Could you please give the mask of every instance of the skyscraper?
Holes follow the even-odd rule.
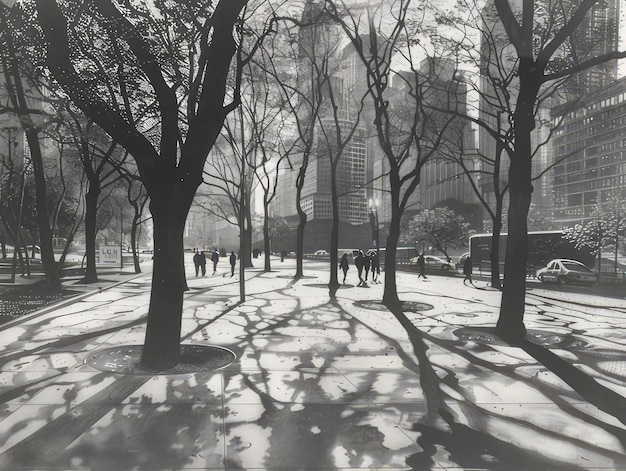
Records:
[[[626,78],[622,78],[609,86],[598,90],[582,98],[573,109],[570,105],[564,105],[553,110],[554,120],[563,120],[551,144],[555,161],[552,180],[555,203],[555,221],[563,226],[569,226],[588,219],[595,204],[607,201],[611,195],[626,199]]]

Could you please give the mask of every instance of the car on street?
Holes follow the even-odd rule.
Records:
[[[455,268],[454,263],[445,260],[439,257],[431,255],[424,255],[425,265],[426,268],[446,270],[454,270]],[[410,265],[417,265],[417,261],[418,257],[414,257],[409,260]]]
[[[328,255],[328,252],[325,250],[318,250],[313,254],[316,256],[321,256]]]
[[[542,282],[551,282],[561,284],[575,284],[593,286],[598,280],[598,275],[589,268],[579,261],[567,259],[554,259],[549,262],[546,267],[537,270],[536,277]]]

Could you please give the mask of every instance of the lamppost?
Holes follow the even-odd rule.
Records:
[[[379,200],[370,198],[369,200],[370,218],[372,237],[376,250],[377,256],[380,260],[379,246],[380,244],[379,237],[379,229],[378,214],[377,209],[379,204]]]

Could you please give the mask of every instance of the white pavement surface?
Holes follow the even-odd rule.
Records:
[[[383,284],[357,288],[354,266],[348,273],[349,286],[339,289],[336,303],[328,302],[328,266],[322,261],[305,262],[305,279],[292,284],[295,260],[273,260],[274,272],[248,271],[246,303],[238,304],[238,277],[230,278],[225,262],[214,277],[194,278],[192,263],[187,263],[190,289],[185,298],[182,342],[227,347],[238,357],[231,365],[216,371],[165,375],[123,375],[99,370],[84,362],[94,352],[143,342],[151,275],[146,274],[100,292],[0,327],[0,470],[94,470],[247,469],[251,470],[346,469],[486,469],[521,470],[626,469],[625,390],[624,300],[574,295],[534,288],[528,294],[527,324],[532,342],[525,348],[511,347],[493,336],[500,292],[463,286],[462,278],[431,276],[424,282],[413,273],[398,273],[399,298],[407,302],[406,326],[381,305]]]

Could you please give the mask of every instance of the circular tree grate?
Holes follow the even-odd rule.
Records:
[[[403,312],[414,312],[425,311],[434,309],[434,306],[426,303],[411,301],[402,301],[401,304]],[[390,311],[382,302],[376,301],[355,301],[354,304],[358,306],[366,309],[382,311]]]
[[[529,329],[525,337],[527,341],[545,347],[555,347],[582,348],[588,343],[570,334],[563,334],[540,330]],[[470,341],[481,344],[502,345],[509,345],[497,335],[494,328],[486,327],[480,328],[459,328],[453,331],[455,336],[464,341]]]
[[[181,345],[181,357],[178,365],[170,369],[162,371],[156,371],[142,367],[140,362],[143,346],[139,345],[130,345],[115,347],[97,351],[85,358],[85,363],[101,371],[123,374],[138,375],[153,375],[157,374],[166,375],[184,374],[213,371],[228,366],[236,359],[236,355],[227,348],[204,345],[188,345]]]

